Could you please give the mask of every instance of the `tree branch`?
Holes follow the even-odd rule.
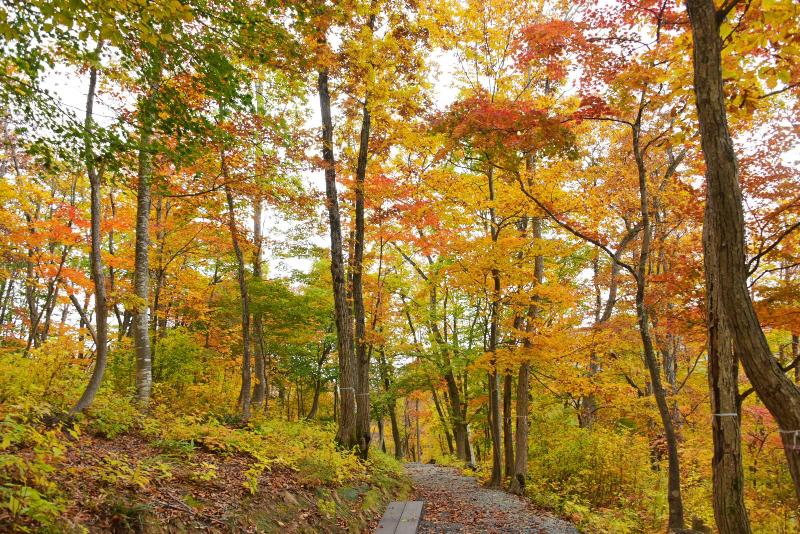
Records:
[[[640,397],[644,397],[646,396],[642,389],[633,381],[627,373],[623,372],[622,373],[622,374],[628,384],[636,390],[638,396]]]
[[[399,246],[394,243],[391,243],[392,245],[402,256],[414,269],[420,276],[423,280],[428,281],[428,276],[422,270],[415,261],[402,250]]]
[[[525,186],[520,175],[516,174],[517,180],[523,193],[530,199],[557,224],[575,236],[598,247],[606,253],[613,261],[626,270],[635,277],[637,276],[635,269],[629,264],[621,261],[620,257],[625,245],[637,235],[641,228],[640,223],[634,226],[623,239],[617,252],[613,251],[596,239],[589,236],[571,226],[557,217],[552,210],[547,207],[537,198],[530,193]]]
[[[86,312],[83,308],[81,304],[75,295],[71,293],[69,296],[70,300],[73,304],[80,316],[91,336],[96,346],[97,342],[97,338],[96,333]]]
[[[716,19],[718,26],[722,23],[733,8],[740,3],[741,0],[728,0],[716,11]]]
[[[752,275],[757,269],[760,263],[761,258],[773,250],[780,242],[794,231],[800,227],[800,220],[787,228],[768,246],[762,250],[748,261],[748,276]]]

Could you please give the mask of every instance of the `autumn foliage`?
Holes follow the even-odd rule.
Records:
[[[798,175],[800,83],[800,15],[790,0],[593,2],[349,0],[343,2],[196,0],[30,1],[0,8],[0,529],[131,528],[138,517],[190,519],[218,531],[259,528],[258,499],[277,507],[276,492],[301,488],[282,500],[292,511],[269,525],[283,527],[295,514],[309,529],[367,529],[386,501],[409,491],[396,460],[444,463],[464,468],[484,483],[524,496],[590,532],[737,531],[720,520],[722,497],[734,495],[743,532],[797,532],[799,481],[789,468],[798,429],[782,428],[731,318],[743,311],[713,302],[714,220],[712,133],[733,147],[739,191],[726,191],[740,209],[746,279],[740,288],[757,315],[751,330],[764,333],[767,366],[784,380],[780,394],[800,399],[800,181]],[[705,127],[700,37],[718,38],[722,89],[719,132]],[[336,492],[361,485],[360,516]],[[731,494],[714,487],[724,461],[736,482]],[[220,510],[239,506],[244,517],[219,525]],[[697,16],[703,8],[715,14],[706,34]]]

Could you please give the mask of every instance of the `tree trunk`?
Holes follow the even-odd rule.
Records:
[[[462,410],[461,399],[457,382],[453,373],[449,356],[445,362],[447,370],[444,376],[447,388],[448,408],[450,412],[450,418],[453,429],[453,434],[457,457],[463,461],[468,462],[468,439],[465,414]],[[446,347],[441,350],[448,351]]]
[[[528,444],[528,397],[530,364],[527,361],[521,364],[518,375],[517,390],[516,442],[516,453],[510,488],[510,492],[520,496],[525,495],[525,491],[527,479]]]
[[[449,454],[454,454],[453,439],[449,430],[447,420],[441,406],[438,395],[435,388],[432,383],[429,382],[429,386],[436,411],[443,429],[448,447]]]
[[[118,303],[113,303],[113,309],[118,327],[117,340],[121,341],[126,334],[125,321],[129,315],[129,311],[125,310],[124,313]],[[109,289],[113,294],[116,290],[116,271],[112,265],[109,265],[108,270]],[[108,250],[109,254],[112,258],[116,255],[115,244],[115,234],[113,228],[109,230],[108,241]],[[109,191],[109,205],[112,218],[116,218],[116,204],[114,198],[113,191]]]
[[[323,129],[322,149],[325,166],[326,196],[329,219],[331,246],[331,267],[338,343],[339,369],[340,408],[337,436],[337,443],[348,450],[359,445],[356,423],[356,403],[355,396],[358,379],[358,367],[353,348],[353,327],[347,295],[347,286],[342,248],[341,227],[336,181],[335,161],[333,149],[333,130],[327,69],[318,71],[318,87]]]
[[[333,418],[334,422],[338,424],[338,414],[339,398],[338,389],[339,391],[338,381],[334,381],[333,394],[334,399],[333,406]]]
[[[270,407],[271,387],[270,383],[272,364],[272,356],[271,352],[266,352],[265,363],[264,375],[265,387],[264,410],[264,414],[269,414]],[[335,410],[334,412],[334,420],[335,418]]]
[[[357,391],[357,419],[356,424],[359,441],[359,452],[362,459],[367,459],[371,435],[370,428],[369,365],[369,354],[367,350],[365,312],[363,293],[363,262],[365,238],[364,191],[368,156],[371,121],[369,106],[369,95],[367,92],[362,107],[362,119],[359,149],[356,169],[354,254],[352,265],[353,299],[353,306],[355,322],[355,345],[358,370]],[[370,31],[374,31],[375,15],[371,13],[367,27]]]
[[[146,407],[150,401],[152,386],[152,374],[151,343],[149,329],[149,249],[150,245],[149,224],[151,201],[152,155],[152,138],[155,91],[147,99],[142,99],[139,111],[140,115],[140,133],[138,163],[138,173],[134,280],[134,293],[137,300],[133,317],[133,330],[136,355],[136,380],[137,400],[142,407]]]
[[[504,378],[503,399],[503,438],[505,469],[504,473],[506,477],[512,477],[514,473],[514,449],[512,419],[512,398],[513,378],[511,374],[505,374]]]
[[[384,424],[384,420],[382,416],[378,418],[377,424],[378,428],[378,440],[379,438],[378,448],[384,453],[386,453],[385,437]]]
[[[715,288],[719,285],[714,277],[715,266],[705,263],[706,286],[710,288],[707,300],[708,350],[708,377],[710,392],[712,419],[712,432],[714,452],[712,461],[713,487],[713,503],[716,523],[720,534],[749,534],[751,530],[744,499],[744,481],[741,446],[741,408],[738,396],[738,360],[725,322],[724,309]]]
[[[10,275],[7,279],[4,279],[0,285],[0,345],[2,345],[2,331],[4,322],[5,314],[6,290],[11,288],[13,281],[14,272],[12,271]]]
[[[95,167],[92,133],[93,123],[92,115],[97,83],[97,68],[93,66],[90,70],[90,78],[84,127],[84,156],[91,189],[91,226],[90,230],[91,238],[90,267],[92,280],[95,287],[95,340],[96,350],[95,367],[86,389],[70,413],[80,413],[91,405],[102,381],[107,361],[108,311],[102,257],[102,229],[101,177]],[[95,51],[100,52],[100,44]],[[0,326],[3,318],[0,317]]]
[[[415,412],[416,434],[416,451],[417,461],[421,463],[422,461],[422,457],[421,434],[419,416],[420,416],[419,399],[415,399]]]
[[[640,334],[643,346],[646,365],[648,369],[657,406],[663,427],[668,451],[668,493],[667,497],[669,509],[668,520],[669,531],[678,531],[684,528],[684,519],[680,483],[680,471],[677,439],[670,411],[661,379],[661,371],[649,327],[650,322],[646,305],[647,271],[652,233],[650,221],[647,176],[639,140],[641,109],[639,115],[632,129],[633,150],[638,170],[642,235],[637,270],[635,274],[636,286],[636,311]]]
[[[466,463],[470,466],[476,466],[476,457],[470,437],[469,425],[465,423],[464,428],[464,435],[466,450]]]
[[[390,424],[393,442],[394,444],[394,454],[396,459],[402,460],[404,456],[403,446],[399,425],[397,420],[396,403],[392,402],[388,407],[388,411],[390,419]]]
[[[706,238],[705,254],[708,264],[715,266],[716,294],[725,311],[724,315],[733,340],[735,353],[740,357],[745,371],[756,392],[778,424],[789,468],[794,484],[796,494],[800,499],[800,449],[797,445],[800,435],[800,389],[783,371],[773,356],[754,309],[747,286],[749,273],[745,255],[745,237],[742,195],[739,182],[737,160],[728,128],[722,77],[721,56],[722,42],[719,32],[719,25],[727,13],[717,12],[712,0],[688,0],[687,5],[694,41],[694,83],[703,152],[706,164],[707,197],[705,210],[704,231]]]
[[[798,360],[800,357],[800,335],[793,333],[791,338],[792,360],[795,364],[795,382],[800,384],[800,365],[798,364]],[[2,316],[0,316],[0,325],[2,320]]]
[[[286,410],[287,422],[291,422],[291,385],[289,382],[286,387],[286,391],[285,404]]]
[[[30,329],[25,354],[27,354],[31,346],[37,346],[36,327],[35,321],[38,314],[38,308],[36,298],[35,282],[36,278],[33,260],[35,253],[34,249],[29,248],[27,253],[26,266],[26,274],[24,279],[25,295],[28,311],[30,325]],[[28,217],[29,231],[31,234],[35,233],[32,220]]]
[[[156,247],[157,251],[156,255],[157,263],[155,270],[155,286],[153,289],[153,303],[151,317],[151,327],[153,343],[151,346],[151,359],[154,370],[154,379],[159,381],[157,360],[158,356],[158,347],[157,343],[160,335],[160,315],[161,293],[163,286],[165,274],[165,270],[163,262],[164,244],[165,235],[164,226],[164,219],[166,215],[164,212],[164,201],[162,195],[157,194],[155,205]]]
[[[497,368],[496,352],[498,347],[500,302],[501,283],[499,270],[493,266],[491,273],[493,284],[493,290],[491,306],[491,319],[488,351],[492,354],[492,368],[489,374],[489,419],[492,443],[492,472],[489,486],[494,488],[502,486],[502,452],[500,408],[499,387]],[[492,242],[496,245],[499,235],[499,229],[496,222],[495,209],[490,207],[490,218],[491,226],[490,230]],[[496,200],[492,167],[487,173],[489,189],[489,199],[492,203]]]
[[[267,382],[267,368],[263,342],[263,325],[261,313],[253,313],[252,318],[252,338],[255,378],[255,382],[253,386],[252,405],[259,407],[264,406],[266,412]]]
[[[517,412],[516,453],[513,474],[510,487],[511,492],[518,495],[524,495],[528,476],[528,425],[530,363],[526,360],[520,365],[517,387]],[[539,307],[535,304],[529,307],[526,325],[526,336],[523,343],[526,349],[530,349],[532,345],[530,337],[535,327],[535,320],[539,314]],[[544,259],[542,255],[536,255],[535,260],[534,273],[537,286],[544,283]],[[532,238],[541,240],[542,230],[542,218],[533,218],[532,223]]]
[[[46,342],[49,336],[49,332],[51,324],[52,316],[53,311],[54,311],[58,301],[58,294],[60,289],[58,279],[52,293],[52,297],[49,299],[45,308],[45,318],[42,330],[41,339],[42,343]],[[67,251],[71,247],[64,247],[63,257],[66,259]]]
[[[319,400],[322,387],[322,367],[327,359],[331,348],[324,340],[322,344],[320,357],[318,358],[316,368],[316,373],[312,403],[311,407],[308,414],[307,419],[310,420],[315,418],[319,407]]]
[[[5,336],[2,330],[5,323],[5,319],[8,314],[7,311],[8,311],[13,300],[14,285],[15,279],[15,271],[12,271],[7,281],[4,297],[0,301],[0,345],[2,345],[2,338]]]
[[[247,420],[250,416],[251,392],[250,330],[250,320],[248,291],[244,258],[239,242],[235,216],[233,195],[231,190],[226,158],[223,148],[220,153],[221,168],[225,184],[225,192],[228,210],[228,226],[237,263],[237,278],[240,292],[241,308],[242,354],[241,388],[239,398],[239,408],[243,418]]]
[[[298,421],[305,417],[303,391],[301,383],[300,383],[299,378],[296,383],[298,411]]]
[[[254,354],[255,382],[253,387],[252,402],[254,406],[259,407],[263,405],[266,397],[266,370],[263,346],[263,328],[261,312],[255,312],[252,317],[252,327]],[[260,280],[262,276],[262,266],[261,253],[263,240],[261,223],[262,213],[262,200],[258,192],[254,203],[254,209],[253,220],[254,230],[253,273],[253,279]]]
[[[312,403],[306,418],[308,420],[312,420],[316,417],[318,409],[319,404],[319,400],[321,389],[321,379],[317,378],[314,384],[314,390],[312,399]]]
[[[488,374],[489,384],[489,394],[490,398],[489,405],[488,420],[492,445],[492,467],[491,478],[489,482],[489,487],[496,488],[500,488],[502,481],[502,444],[500,414],[500,403],[497,373],[493,371]]]
[[[384,386],[384,390],[387,395],[387,410],[389,415],[392,437],[394,444],[394,451],[396,459],[402,459],[404,454],[401,438],[401,435],[397,419],[396,408],[396,400],[393,394],[390,394],[391,386],[391,377],[389,372],[389,368],[385,353],[385,349],[381,346],[379,350],[380,358],[380,370],[381,376]]]
[[[409,431],[411,425],[409,412],[408,409],[408,398],[405,398],[403,405],[404,411],[403,418],[404,424],[403,441],[403,445],[402,449],[406,452],[410,452],[412,461],[416,461],[416,457],[415,452],[413,445],[409,445],[410,432]]]

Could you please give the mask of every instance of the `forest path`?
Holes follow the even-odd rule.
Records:
[[[421,534],[489,534],[579,534],[578,530],[570,523],[538,512],[526,500],[501,490],[488,489],[480,485],[474,478],[462,475],[456,469],[430,464],[408,463],[405,467],[414,484],[414,500],[425,500],[423,518],[418,531]]]

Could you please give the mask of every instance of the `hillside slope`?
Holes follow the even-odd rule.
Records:
[[[0,532],[134,532],[157,533],[201,531],[211,532],[364,532],[378,519],[387,501],[407,495],[410,485],[399,463],[376,450],[367,463],[333,446],[333,433],[326,425],[254,419],[246,423],[209,416],[171,416],[162,410],[142,417],[126,403],[96,407],[88,416],[74,420],[47,413],[5,408],[0,428]]]

